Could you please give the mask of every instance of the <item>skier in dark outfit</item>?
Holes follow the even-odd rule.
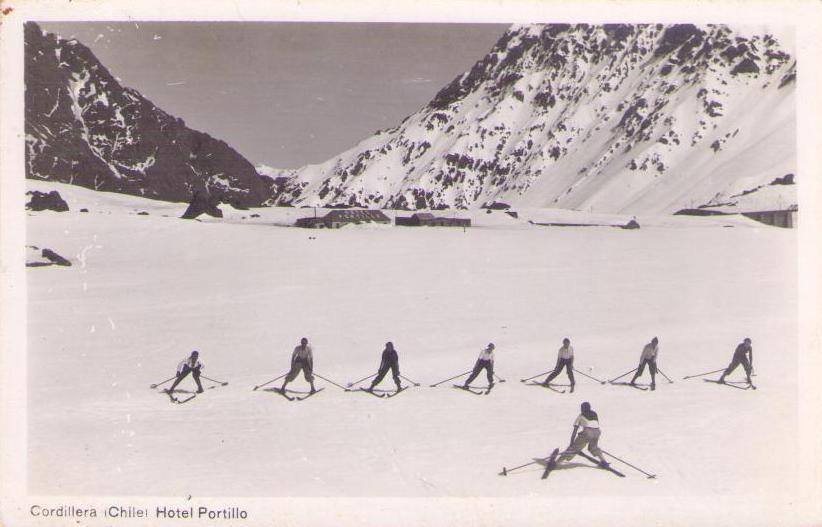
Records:
[[[575,381],[573,371],[574,350],[568,338],[563,338],[563,346],[559,349],[557,361],[554,371],[545,379],[542,384],[547,386],[554,378],[560,374],[563,368],[565,368],[570,382],[570,391],[574,392]]]
[[[581,412],[574,423],[571,439],[568,447],[559,457],[558,462],[570,461],[573,457],[587,446],[589,451],[600,459],[601,464],[605,467],[609,465],[603,456],[603,452],[598,448],[598,443],[601,433],[597,413],[591,409],[590,403],[584,401],[581,405]],[[578,435],[578,432],[581,426],[582,430]]]
[[[168,394],[172,393],[178,384],[179,384],[190,372],[197,386],[197,393],[202,393],[203,389],[200,380],[200,376],[201,370],[205,368],[202,363],[198,360],[199,354],[195,349],[188,358],[186,358],[178,364],[176,378],[172,385],[167,391]]]
[[[311,387],[310,392],[314,393],[316,390],[314,386],[313,367],[313,356],[312,349],[308,344],[308,338],[302,338],[299,346],[295,347],[293,352],[291,362],[291,368],[284,381],[280,389],[284,394],[287,384],[295,379],[302,369],[305,378]]]
[[[731,373],[741,364],[745,371],[748,384],[753,382],[751,380],[751,375],[753,368],[753,355],[751,343],[752,343],[750,338],[745,338],[743,342],[738,345],[734,353],[732,361],[723,373],[718,381],[720,383],[724,383],[725,377]]]
[[[389,370],[391,370],[393,379],[397,388],[398,393],[401,389],[400,374],[398,360],[398,355],[391,342],[387,342],[383,351],[378,373],[367,390],[372,391],[383,379]]]
[[[470,384],[480,373],[484,368],[486,371],[489,391],[493,387],[494,383],[494,353],[495,346],[493,343],[489,343],[486,348],[482,350],[475,364],[471,374],[465,382],[463,388],[468,388]]]
[[[644,346],[640,359],[640,363],[635,374],[630,382],[631,385],[634,385],[636,380],[643,374],[645,366],[648,366],[651,377],[651,390],[655,390],[655,378],[657,371],[656,359],[658,351],[658,338],[654,336],[650,343]]]

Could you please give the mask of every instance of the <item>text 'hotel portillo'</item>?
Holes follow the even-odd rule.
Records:
[[[55,506],[45,506],[37,504],[31,506],[29,511],[31,516],[41,518],[93,518],[124,519],[138,519],[185,520],[189,519],[202,520],[244,520],[248,518],[247,511],[238,507],[215,508],[202,506],[176,507],[163,506],[149,507],[142,507],[113,505],[105,507],[86,507],[69,505]]]

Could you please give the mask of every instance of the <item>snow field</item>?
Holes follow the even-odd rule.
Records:
[[[795,232],[730,219],[736,228],[721,228],[715,219],[696,219],[633,231],[603,228],[539,228],[512,221],[466,229],[345,228],[338,231],[314,231],[214,220],[195,222],[176,219],[186,206],[124,197],[108,202],[106,193],[89,193],[100,200],[88,214],[77,213],[76,202],[90,199],[81,188],[64,194],[73,211],[66,213],[33,213],[28,216],[28,243],[51,248],[75,262],[72,268],[35,268],[27,270],[29,293],[29,489],[35,494],[219,496],[579,496],[744,496],[753,500],[791,494],[795,484],[796,418],[796,317]],[[424,385],[387,400],[342,391],[317,379],[324,392],[295,404],[253,387],[287,371],[291,351],[303,335],[311,339],[317,373],[342,384],[376,372],[384,342],[393,341],[399,353],[402,374]],[[623,465],[625,480],[575,461],[541,482],[539,468],[528,468],[503,478],[496,473],[566,445],[581,401],[590,401],[602,420],[601,447],[659,476],[653,481]],[[560,395],[518,381],[553,367],[561,339],[567,335],[576,349],[576,369],[604,380],[635,367],[642,347],[653,335],[660,338],[659,365],[675,384],[658,377],[656,393],[599,384],[578,375],[577,393]],[[230,382],[182,406],[147,387],[172,375],[177,363],[193,349],[200,350],[207,376]],[[485,397],[427,385],[470,369],[482,347],[491,340],[497,345],[496,372],[506,380]],[[753,338],[757,391],[736,390],[682,377],[727,366],[735,346],[746,336]],[[308,214],[309,210],[258,210],[262,216]],[[471,213],[487,221],[507,215]],[[300,376],[289,387],[308,388]],[[390,374],[380,386],[391,388]]]

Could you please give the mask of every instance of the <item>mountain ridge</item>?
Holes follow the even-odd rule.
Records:
[[[740,179],[750,188],[795,172],[795,61],[771,35],[737,36],[725,25],[552,25],[512,26],[485,57],[445,87],[419,111],[405,118],[398,126],[379,132],[326,162],[298,169],[273,203],[282,204],[377,207],[408,209],[473,208],[499,201],[522,206],[558,207],[609,212],[668,212],[724,200],[739,191]],[[795,201],[795,188],[786,189],[784,200]],[[754,168],[764,163],[768,170]]]
[[[206,192],[217,200],[242,206],[259,206],[272,197],[272,180],[258,174],[252,164],[223,141],[187,127],[184,121],[165,112],[135,90],[121,85],[87,47],[75,40],[66,40],[42,31],[35,22],[25,24],[25,87],[26,177],[64,182],[99,190],[112,191],[170,201],[189,201],[195,192]]]

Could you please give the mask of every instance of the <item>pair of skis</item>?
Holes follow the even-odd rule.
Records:
[[[556,447],[548,458],[534,458],[533,462],[510,469],[515,470],[534,463],[541,465],[545,467],[541,477],[541,479],[547,479],[550,474],[558,465],[559,449]],[[605,464],[583,452],[578,452],[577,454],[595,464],[597,468],[608,471],[619,477],[625,477],[625,474],[615,469],[609,465]],[[509,470],[503,467],[503,471],[499,474],[507,477]]]
[[[194,393],[183,399],[179,399],[172,394],[174,393],[167,391],[163,391],[169,396],[171,403],[179,404],[183,404],[188,402],[194,399],[197,395],[197,393]]]
[[[557,447],[548,458],[535,458],[535,460],[538,464],[543,465],[545,469],[540,479],[547,479],[549,475],[556,467],[558,463],[557,459],[559,455],[559,450]],[[619,477],[625,477],[625,474],[615,469],[609,465],[605,464],[583,452],[578,452],[577,454],[583,457],[596,465],[597,468],[608,471]]]
[[[708,382],[726,386],[729,387],[744,390],[751,389],[756,390],[757,388],[752,382],[744,381],[725,381],[721,382],[717,379],[718,380],[710,379],[702,379],[706,382]]]
[[[178,391],[182,393],[190,394],[186,397],[182,398],[175,397],[174,392],[170,392],[167,388],[161,392],[169,396],[170,402],[176,404],[184,404],[189,402],[196,398],[199,392]],[[213,389],[222,386],[226,386],[229,382],[216,381],[212,381],[218,383],[207,387],[204,391]]]
[[[634,383],[626,382],[608,382],[612,385],[621,386],[628,386],[639,390],[646,391],[650,388],[651,389],[653,390],[654,388],[647,385],[639,385]]]
[[[354,390],[346,390],[349,391],[355,391],[364,392],[379,398],[390,398],[394,397],[398,395],[409,388],[409,386],[403,386],[398,390],[394,391],[370,390],[365,388],[361,388]]]
[[[467,387],[463,385],[453,384],[452,387],[458,389],[477,395],[487,395],[492,391],[493,386],[484,387],[480,388],[473,388],[469,386]]]
[[[560,385],[548,384],[537,382],[529,382],[525,384],[531,386],[536,386],[546,388],[558,393],[562,394],[566,393],[565,387],[570,385]],[[570,392],[573,393],[573,388]],[[563,388],[558,388],[562,386]]]
[[[271,388],[264,390],[276,393],[282,396],[286,399],[295,402],[302,401],[324,390],[324,388],[320,388],[314,391],[309,392],[304,395],[289,395],[289,392],[294,393],[303,393],[301,392],[292,392],[289,390],[283,390],[280,388]]]

